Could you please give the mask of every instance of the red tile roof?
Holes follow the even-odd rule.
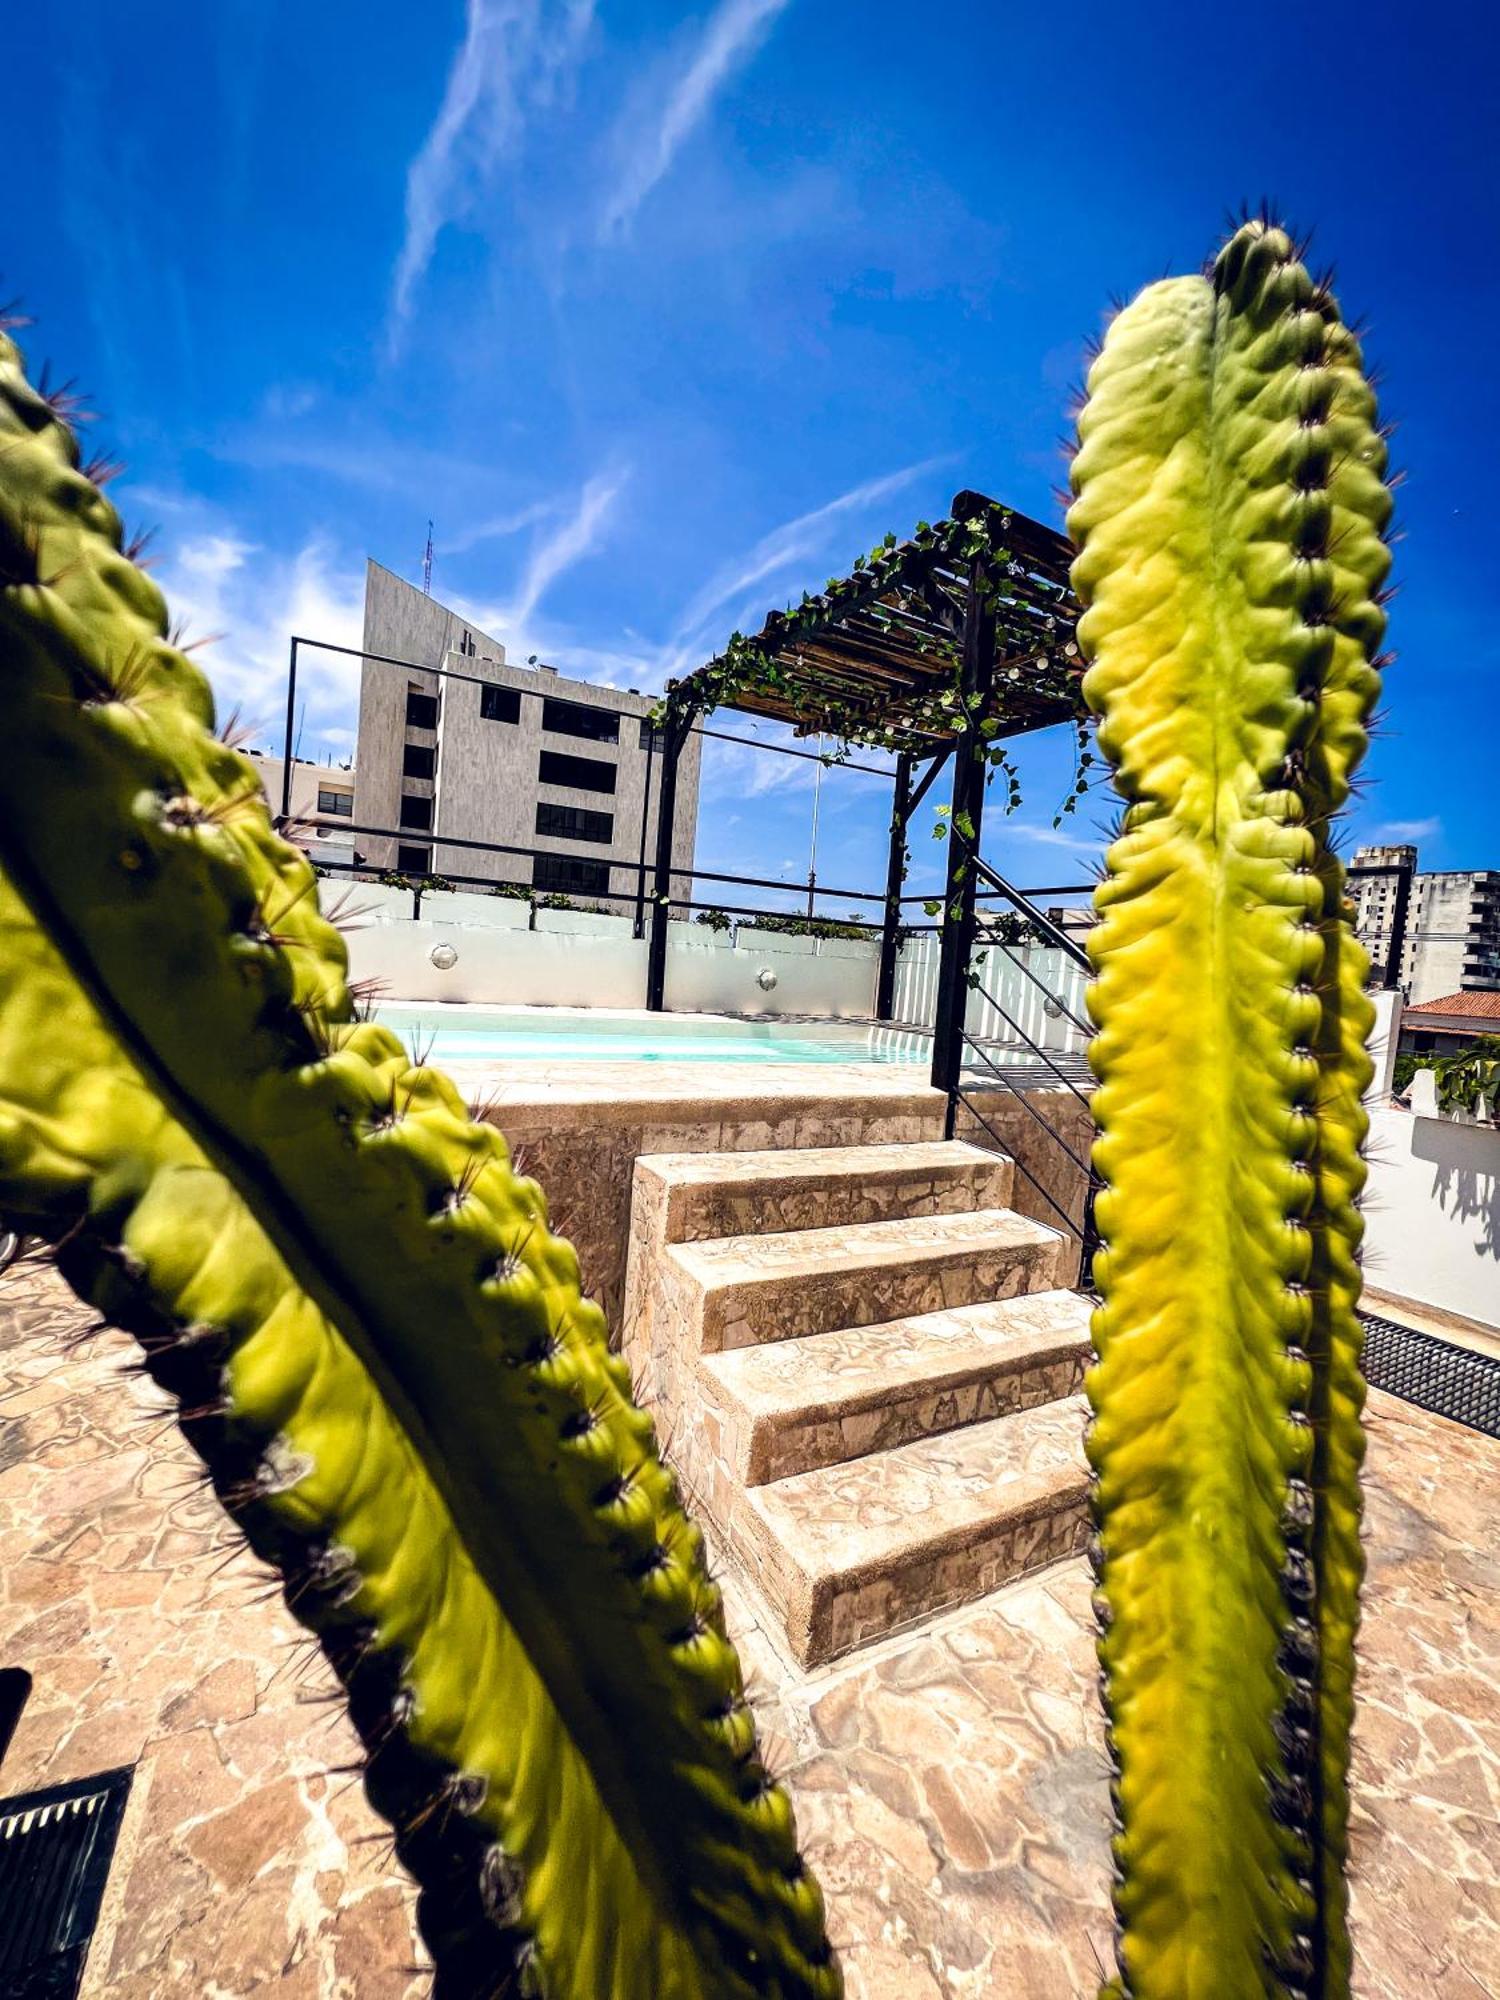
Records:
[[[1403,1011],[1407,1014],[1425,1014],[1473,1017],[1477,1019],[1500,1020],[1500,992],[1462,992],[1408,1007]]]

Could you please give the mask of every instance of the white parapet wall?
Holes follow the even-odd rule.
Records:
[[[1370,1140],[1370,1175],[1365,1201],[1367,1282],[1375,1290],[1500,1330],[1500,1127],[1389,1104],[1373,1113]],[[1420,1073],[1417,1082],[1431,1088],[1430,1077]]]
[[[694,925],[669,924],[665,998],[668,1009],[749,1015],[869,1019],[873,1012],[879,945],[865,940],[819,939],[741,927],[731,944],[729,934]]]
[[[1439,1112],[1431,1072],[1416,1072],[1404,1105],[1390,1097],[1390,1084],[1400,1025],[1400,1007],[1392,995],[1377,996],[1377,1023],[1371,1046],[1375,1064],[1369,1144],[1369,1177],[1362,1205],[1366,1223],[1365,1278],[1371,1292],[1500,1330],[1500,1125]],[[1371,1308],[1381,1310],[1380,1297],[1371,1298]]]
[[[637,1009],[645,1004],[648,943],[633,937],[631,920],[579,911],[537,909],[534,919],[523,901],[455,891],[424,894],[420,920],[413,917],[411,891],[360,883],[346,891],[353,923],[348,935],[352,978],[377,980],[389,1000]],[[775,1018],[788,1015],[868,1019],[872,1013],[878,954],[875,942],[813,939],[742,928],[737,937],[690,923],[669,924],[665,998],[669,1010]]]
[[[647,948],[628,918],[579,910],[530,909],[524,900],[467,891],[426,891],[415,919],[412,891],[382,883],[325,884],[325,906],[343,902],[356,927],[349,934],[354,977],[380,979],[391,999],[468,1001],[495,1004],[640,1008],[645,1002]],[[867,1020],[873,1017],[879,953],[877,938],[813,938],[742,924],[728,931],[675,920],[669,926],[665,998],[667,1009],[771,1018],[796,1016]],[[980,986],[968,996],[967,1025],[974,1037],[1014,1045],[1077,1053],[1086,1039],[1067,1017],[1083,1018],[1084,972],[1055,949],[991,949],[976,965]],[[893,1013],[898,1021],[929,1028],[934,1021],[939,949],[935,934],[907,940],[898,957]]]
[[[641,1007],[646,973],[646,943],[629,937],[594,937],[446,923],[424,919],[371,924],[348,937],[352,978],[378,980],[387,999],[543,1006],[586,1006],[629,1009]]]
[[[978,982],[969,993],[965,1027],[973,1037],[1023,1048],[1027,1042],[1050,1052],[1080,1053],[1088,1039],[1069,1017],[1086,1022],[1084,996],[1088,974],[1057,948],[981,946],[973,967]],[[893,1001],[895,1019],[921,1026],[931,1026],[935,1018],[941,937],[925,932],[907,942],[899,953]]]

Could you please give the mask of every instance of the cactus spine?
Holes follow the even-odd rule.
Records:
[[[1344,1881],[1362,1446],[1356,1258],[1370,1004],[1328,834],[1364,745],[1377,687],[1389,505],[1383,443],[1357,343],[1283,231],[1262,221],[1240,228],[1206,275],[1153,284],[1115,319],[1089,377],[1069,515],[1089,698],[1127,810],[1108,857],[1093,938],[1099,1254],[1091,1398],[1101,1663],[1116,1772],[1120,1988],[1136,2000],[1347,1995],[1351,1973]]]
[[[252,766],[213,737],[207,684],[165,634],[160,594],[122,552],[118,518],[78,465],[76,443],[0,335],[0,672],[10,724],[0,748],[0,860],[19,894],[0,898],[7,945],[0,1054],[0,1205],[66,1242],[63,1269],[82,1292],[144,1340],[153,1369],[189,1406],[183,1424],[259,1551],[283,1567],[294,1607],[326,1640],[372,1754],[368,1784],[424,1885],[423,1915],[446,1993],[544,1992],[555,2000],[832,2000],[842,1988],[784,1794],[765,1771],[704,1552],[566,1245],[549,1234],[541,1190],[513,1174],[499,1134],[470,1120],[452,1086],[354,1011],[341,941],[319,913],[309,864],[272,832]]]

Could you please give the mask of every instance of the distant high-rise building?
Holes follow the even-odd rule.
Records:
[[[1413,900],[1410,885],[1415,874],[1418,852],[1415,845],[1371,845],[1355,851],[1352,868],[1383,868],[1404,871],[1405,882],[1395,873],[1370,875],[1350,881],[1349,892],[1355,914],[1355,929],[1371,958],[1374,983],[1384,986],[1403,982],[1405,969],[1391,967],[1392,952],[1397,950],[1396,930],[1404,899],[1408,934]]]
[[[363,661],[355,775],[355,824],[398,829],[394,837],[360,836],[372,867],[517,883],[626,911],[636,901],[639,861],[654,862],[661,759],[648,754],[654,743],[649,696],[566,678],[550,666],[516,666],[507,661],[504,644],[373,561],[367,565],[363,646],[368,655],[416,663],[409,669],[368,658]],[[693,862],[701,742],[693,733],[680,756],[673,867],[687,871]],[[499,854],[452,844],[460,840],[489,841],[538,853]],[[686,875],[674,882],[674,893],[691,894]],[[439,667],[464,677],[442,679]]]
[[[1415,846],[1365,846],[1354,853],[1352,867],[1403,867],[1411,872],[1399,982],[1409,1005],[1465,992],[1500,991],[1500,870],[1416,872]],[[1392,945],[1398,896],[1397,876],[1370,876],[1350,883],[1357,930],[1378,967],[1387,963]]]

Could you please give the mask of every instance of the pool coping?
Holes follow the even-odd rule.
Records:
[[[884,1116],[941,1119],[945,1097],[928,1082],[917,1083],[890,1063],[775,1063],[746,1078],[744,1062],[717,1064],[706,1058],[674,1064],[670,1059],[639,1065],[624,1059],[548,1063],[530,1059],[510,1062],[478,1059],[445,1063],[446,1071],[460,1087],[485,1103],[487,1114],[499,1126],[573,1128],[588,1125],[621,1126],[711,1122],[774,1123],[791,1116],[837,1115],[876,1099]]]

